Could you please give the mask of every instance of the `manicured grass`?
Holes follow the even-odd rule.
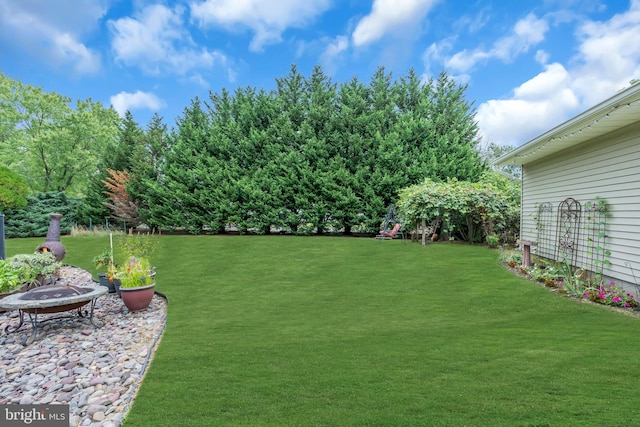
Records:
[[[561,297],[505,270],[497,263],[498,253],[485,248],[453,244],[416,245],[370,239],[270,236],[163,236],[156,256],[158,289],[170,298],[167,330],[124,426],[633,426],[640,417],[640,397],[637,335],[640,319],[599,306]],[[92,269],[91,260],[106,244],[93,238],[63,238],[68,250],[66,262]],[[8,240],[8,254],[33,250],[43,239]]]

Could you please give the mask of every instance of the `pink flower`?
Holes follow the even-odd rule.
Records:
[[[621,302],[621,301],[620,297],[617,296],[613,298],[612,301],[617,303]]]

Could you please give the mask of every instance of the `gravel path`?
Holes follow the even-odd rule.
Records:
[[[116,294],[107,294],[98,298],[93,316],[102,326],[95,329],[87,318],[78,317],[77,310],[71,312],[39,315],[38,319],[65,316],[65,320],[46,321],[39,326],[37,336],[32,344],[23,347],[22,341],[31,333],[31,326],[25,313],[25,323],[17,332],[5,332],[7,325],[15,327],[19,322],[18,311],[0,313],[0,404],[70,404],[70,426],[118,426],[129,408],[163,332],[167,309],[167,301],[156,294],[146,311],[130,313]],[[81,285],[92,280],[90,273],[79,268],[66,266],[61,269],[61,276],[56,283]]]

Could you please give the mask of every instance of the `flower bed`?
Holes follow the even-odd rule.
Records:
[[[558,293],[588,300],[600,304],[630,310],[640,306],[635,296],[613,282],[605,284],[595,279],[591,279],[581,270],[574,271],[568,266],[562,266],[552,262],[538,259],[531,267],[522,267],[514,262],[519,258],[517,254],[510,253],[501,256],[501,263],[515,272]]]
[[[611,282],[607,285],[602,285],[596,288],[590,288],[585,292],[583,296],[594,302],[615,307],[632,308],[637,307],[638,303],[634,296],[618,286],[616,286],[615,282]]]

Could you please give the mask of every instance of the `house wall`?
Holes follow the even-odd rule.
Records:
[[[608,204],[609,215],[606,219],[605,233],[608,237],[592,243],[585,237],[594,231],[581,230],[583,237],[577,251],[577,265],[583,268],[599,245],[612,252],[607,258],[611,264],[604,264],[604,275],[620,283],[640,284],[640,121],[627,127],[529,164],[523,165],[522,180],[522,194],[521,239],[535,242],[539,239],[547,243],[532,248],[533,253],[552,258],[557,258],[557,217],[559,204],[570,196],[582,204],[583,228],[586,222],[593,229],[598,227],[587,219],[591,214],[586,211],[587,202],[600,197]],[[552,207],[550,226],[547,230],[538,230],[538,206],[546,202],[551,203]]]

